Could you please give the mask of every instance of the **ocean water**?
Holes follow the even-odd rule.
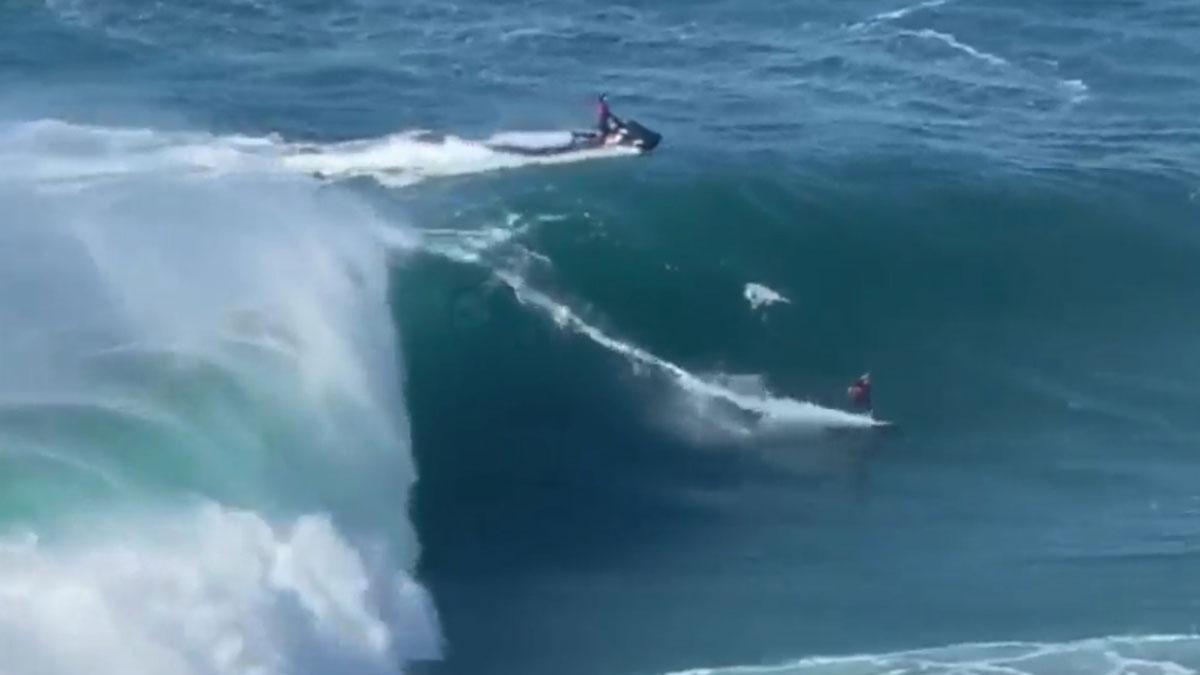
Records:
[[[1200,670],[1200,99],[1200,6],[1190,0],[858,0],[581,3],[577,0],[301,0],[7,0],[0,12],[0,673],[563,675],[977,673],[1191,673]],[[650,157],[610,149],[531,157],[489,150],[488,143],[551,145],[591,122],[596,92],[666,138]],[[867,369],[876,381],[874,417],[846,409],[845,384]]]

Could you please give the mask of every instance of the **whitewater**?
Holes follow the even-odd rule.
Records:
[[[435,657],[441,649],[435,610],[426,593],[411,576],[419,548],[404,513],[415,476],[397,367],[397,338],[387,318],[385,258],[371,237],[372,215],[349,199],[322,194],[314,183],[242,166],[237,177],[195,174],[196,167],[228,154],[238,141],[211,143],[153,132],[81,128],[46,122],[0,130],[6,174],[0,197],[6,208],[0,299],[0,397],[5,533],[0,543],[0,594],[4,673],[107,672],[205,673],[396,672],[409,660]]]

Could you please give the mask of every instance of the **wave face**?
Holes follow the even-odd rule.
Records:
[[[1179,673],[1200,670],[1195,644],[1200,352],[1196,345],[1200,194],[1200,17],[1192,0],[1137,3],[946,0],[707,0],[601,4],[579,0],[48,1],[0,3],[0,539],[0,673],[562,675],[678,673]],[[608,91],[615,111],[663,133],[664,144],[643,158],[612,149],[537,155],[591,125],[596,91]],[[868,369],[877,383],[873,411],[849,405],[846,384]]]
[[[1086,172],[1047,181],[996,171],[983,178],[914,169],[901,161],[840,166],[829,180],[784,168],[725,167],[708,183],[639,167],[636,187],[615,171],[556,177],[554,193],[521,187],[516,177],[493,177],[478,192],[484,205],[439,218],[440,194],[414,200],[427,226],[395,299],[409,348],[414,437],[423,468],[417,508],[429,581],[444,605],[447,633],[471,642],[450,657],[456,669],[507,671],[492,656],[544,672],[661,672],[793,662],[806,654],[887,654],[940,645],[992,643],[999,636],[1054,648],[1092,635],[1189,633],[1193,601],[1176,593],[1190,582],[1192,490],[1176,477],[1199,430],[1189,414],[1199,353],[1189,342],[1198,326],[1187,310],[1200,279],[1192,263],[1196,207],[1181,184],[1148,175],[1114,179]],[[845,383],[869,368],[876,378],[875,419],[845,413]],[[1064,662],[1109,663],[1091,642],[1051,659],[998,666],[1057,673]],[[836,660],[796,672],[905,672],[900,666]],[[527,654],[519,647],[548,635],[573,651]],[[769,287],[789,301],[753,306],[747,284]],[[1195,668],[1194,651],[1146,658]],[[917,658],[886,661],[920,672]],[[589,204],[584,215],[558,193]],[[564,625],[564,606],[582,617]]]

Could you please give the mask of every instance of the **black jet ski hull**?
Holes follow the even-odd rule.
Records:
[[[597,131],[579,132],[573,132],[577,138],[584,137],[595,147],[602,145],[611,145],[634,148],[644,153],[649,152],[656,148],[662,140],[662,135],[642,125],[634,120],[622,120],[617,123],[614,131],[603,138]]]
[[[618,133],[624,136],[619,144],[633,146],[642,152],[650,152],[658,146],[662,139],[662,135],[643,126],[634,120],[628,120],[622,124]]]

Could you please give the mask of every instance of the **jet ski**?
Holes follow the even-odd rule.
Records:
[[[642,125],[634,120],[620,120],[613,117],[613,129],[606,134],[601,134],[598,130],[576,131],[572,132],[574,140],[583,147],[621,146],[634,148],[643,153],[651,152],[660,142],[662,138],[660,134]]]
[[[633,120],[621,120],[614,117],[612,121],[613,125],[609,133],[603,134],[598,130],[575,130],[570,132],[569,140],[563,144],[537,147],[513,144],[488,144],[490,148],[497,151],[528,156],[549,156],[584,150],[614,146],[632,148],[643,154],[650,152],[658,146],[662,139],[662,135]]]

